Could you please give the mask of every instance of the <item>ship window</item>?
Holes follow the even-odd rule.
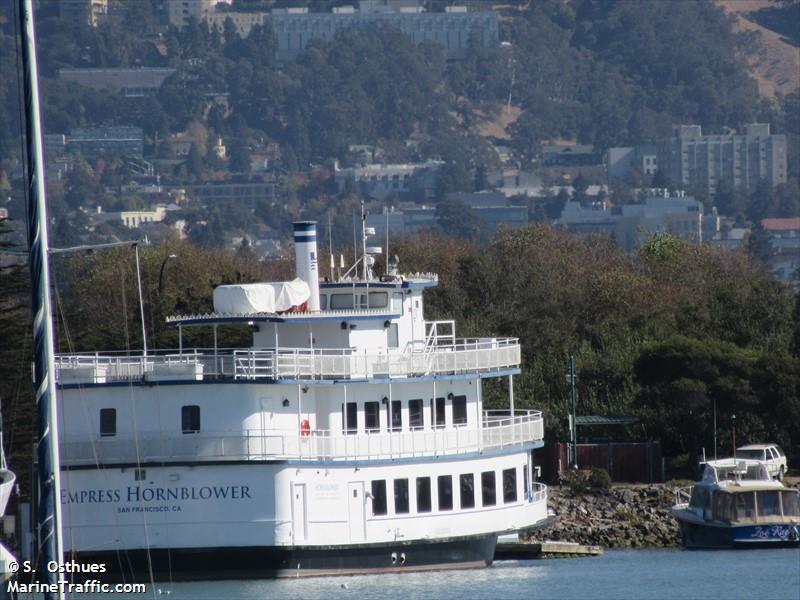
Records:
[[[409,400],[408,404],[409,408],[409,425],[411,429],[420,429],[424,427],[422,403],[422,399],[417,399],[413,400]]]
[[[182,426],[182,433],[187,434],[200,433],[200,407],[196,405],[188,405],[186,406],[182,406],[181,412]]]
[[[321,294],[319,299],[320,301],[320,309],[322,310],[326,310],[327,308],[327,304],[328,296],[324,294]]]
[[[460,493],[461,507],[462,509],[473,508],[475,507],[474,479],[473,474],[460,474]]]
[[[490,471],[481,473],[482,495],[482,506],[494,506],[496,502],[495,475],[494,471]]]
[[[452,478],[452,476],[448,475],[438,476],[438,507],[440,511],[453,510]]]
[[[402,402],[399,400],[393,400],[391,403],[391,418],[390,423],[391,431],[402,431]]]
[[[440,398],[431,399],[431,407],[434,414],[434,426],[437,428],[441,428],[445,426],[445,397],[438,397]]]
[[[503,470],[503,503],[513,503],[517,501],[516,469],[516,468]]]
[[[783,512],[784,517],[800,517],[800,494],[793,490],[791,491],[781,491],[782,496]]]
[[[379,431],[380,427],[379,416],[379,402],[375,401],[365,402],[364,406],[365,414],[365,427],[366,431],[371,432]]]
[[[770,490],[766,491],[761,491],[757,492],[758,516],[770,517],[781,515],[779,493],[777,490]]]
[[[463,425],[467,424],[467,407],[466,396],[462,395],[460,396],[455,396],[452,400],[453,421],[453,425]]]
[[[371,481],[372,509],[373,515],[387,515],[386,481],[385,480]]]
[[[754,493],[750,492],[741,493],[735,494],[736,502],[736,517],[737,521],[754,519],[755,515]]]
[[[431,482],[430,477],[418,477],[416,480],[416,489],[417,497],[416,504],[418,513],[422,513],[431,512]]]
[[[330,307],[332,310],[353,309],[353,294],[331,294],[330,299]]]
[[[409,490],[408,479],[395,479],[393,483],[394,489],[395,514],[405,514],[409,513]]]
[[[345,409],[343,413],[343,428],[346,434],[353,434],[357,433],[357,417],[358,407],[356,402],[349,402],[344,405]]]
[[[101,437],[116,436],[116,409],[110,408],[103,409],[100,409],[100,433]]]
[[[369,308],[385,308],[388,304],[388,292],[370,292],[368,296]]]

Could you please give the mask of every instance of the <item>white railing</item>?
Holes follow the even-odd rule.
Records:
[[[200,350],[179,353],[151,354],[145,357],[108,354],[77,354],[59,355],[56,362],[58,381],[63,384],[145,380],[151,381],[168,380],[241,379],[246,380],[269,379],[348,379],[376,377],[403,377],[436,374],[466,373],[518,367],[522,359],[518,338],[468,338],[427,347],[423,351],[383,352],[358,351],[352,348],[330,349],[284,348],[261,350],[250,349]]]
[[[297,430],[249,430],[241,434],[188,434],[169,437],[142,437],[137,440],[127,438],[109,437],[92,440],[63,439],[60,445],[62,463],[67,465],[123,462],[128,463],[151,461],[190,460],[252,460],[275,459],[314,460],[361,460],[454,455],[513,446],[542,440],[544,431],[542,415],[540,411],[523,411],[523,413],[481,429],[455,428],[386,433],[361,433],[352,435],[320,430],[303,435]]]

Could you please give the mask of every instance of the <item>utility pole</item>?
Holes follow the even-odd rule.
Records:
[[[570,435],[572,448],[571,453],[572,463],[571,468],[578,470],[577,449],[577,438],[576,407],[577,396],[576,387],[576,379],[574,359],[574,355],[570,352],[568,364],[568,373],[567,377],[570,384],[571,412],[570,425]]]

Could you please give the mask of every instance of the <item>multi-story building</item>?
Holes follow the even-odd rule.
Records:
[[[442,161],[433,160],[423,163],[381,164],[370,164],[360,167],[336,169],[334,176],[339,192],[344,191],[348,180],[353,182],[363,193],[379,199],[383,198],[391,194],[403,194],[413,192],[417,195],[418,199],[423,199],[432,194],[435,188],[437,175],[443,163]]]
[[[240,12],[227,11],[223,12],[210,12],[204,16],[204,18],[209,27],[217,30],[221,33],[224,33],[225,22],[230,19],[237,32],[240,37],[247,37],[252,29],[257,26],[263,26],[266,20],[269,16],[267,12]]]
[[[784,135],[771,135],[769,124],[751,124],[745,126],[745,134],[702,135],[700,125],[683,125],[675,127],[671,138],[659,141],[656,145],[658,168],[669,180],[681,185],[699,185],[705,187],[712,196],[725,184],[732,188],[754,189],[761,180],[765,180],[773,187],[787,181],[786,139]]]
[[[342,29],[361,28],[383,24],[396,28],[407,35],[418,45],[428,42],[440,44],[444,49],[448,60],[458,60],[465,56],[472,36],[482,47],[492,47],[498,44],[499,30],[497,14],[492,11],[469,11],[464,7],[450,7],[444,12],[423,12],[422,7],[385,4],[374,2],[361,2],[357,11],[352,7],[340,7],[329,13],[310,13],[305,9],[294,8],[283,11],[273,10],[270,17],[277,41],[276,59],[283,61],[293,60],[313,39],[331,40]]]
[[[557,224],[582,235],[604,234],[613,238],[626,252],[630,252],[647,240],[653,233],[664,232],[699,244],[703,240],[704,222],[702,203],[680,192],[671,196],[667,190],[649,190],[649,195],[639,204],[612,206],[605,202],[598,202],[588,207],[583,206],[578,202],[568,201]]]
[[[127,126],[102,126],[100,127],[76,128],[71,130],[67,140],[67,151],[73,154],[81,154],[87,159],[96,159],[104,156],[113,155],[126,156],[141,158],[143,154],[143,131],[141,127]]]
[[[169,24],[181,28],[187,26],[192,19],[199,22],[216,13],[217,4],[232,4],[233,0],[168,0]]]
[[[59,16],[66,21],[73,30],[82,30],[94,27],[108,14],[108,0],[59,0]]]
[[[641,146],[634,148],[612,148],[605,154],[609,178],[622,177],[633,168],[644,174],[651,174],[658,170],[676,185],[702,187],[712,197],[724,186],[734,189],[753,190],[762,179],[774,187],[787,181],[786,136],[771,134],[769,124],[756,123],[747,125],[743,134],[731,133],[703,135],[700,125],[680,125],[674,127],[672,137],[660,140],[651,146]]]

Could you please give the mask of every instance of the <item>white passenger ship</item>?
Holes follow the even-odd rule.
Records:
[[[543,446],[543,418],[539,411],[513,409],[513,376],[519,373],[520,347],[516,338],[457,339],[453,321],[426,322],[423,315],[423,291],[438,284],[433,274],[373,276],[371,267],[379,248],[365,248],[356,278],[319,282],[315,223],[294,223],[298,279],[288,283],[221,286],[214,290],[214,314],[170,317],[167,322],[179,330],[200,325],[216,329],[222,324],[247,323],[254,334],[251,349],[186,349],[129,356],[96,353],[61,355],[58,359],[64,549],[81,562],[100,561],[124,576],[189,577],[290,576],[482,566],[491,564],[498,534],[538,525],[547,519],[546,487],[534,480],[531,450]],[[483,409],[482,383],[485,378],[508,378],[509,410],[492,412]]]

